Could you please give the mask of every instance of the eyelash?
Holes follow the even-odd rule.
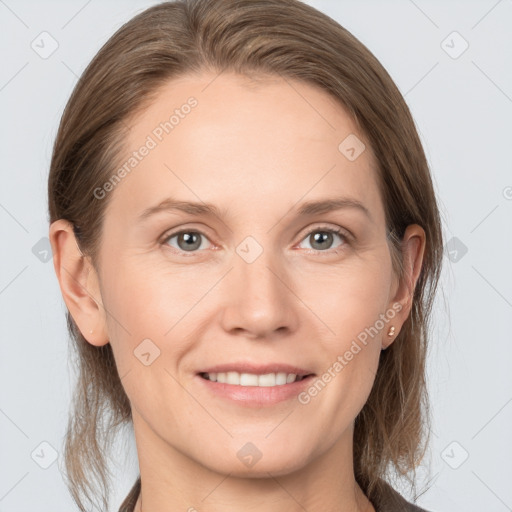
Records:
[[[305,234],[301,241],[307,239],[312,234],[316,232],[326,232],[338,235],[343,242],[342,246],[327,250],[324,251],[312,249],[304,249],[309,254],[318,254],[316,253],[332,255],[344,250],[345,250],[346,246],[351,244],[350,236],[342,228],[334,228],[323,226],[319,226],[311,230]],[[168,245],[169,240],[174,237],[183,233],[194,233],[202,236],[208,239],[208,238],[205,234],[198,230],[190,229],[186,229],[175,232],[167,233],[163,236],[161,244],[169,248],[173,251],[177,251],[181,256],[188,257],[195,255],[201,251],[192,251],[188,252],[177,249]]]

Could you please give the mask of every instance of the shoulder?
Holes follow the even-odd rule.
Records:
[[[373,504],[376,512],[431,512],[409,502],[387,483],[383,480],[381,480],[382,491],[380,496]]]

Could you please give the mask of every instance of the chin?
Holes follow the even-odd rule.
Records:
[[[258,442],[236,443],[236,449],[230,445],[217,460],[217,464],[212,464],[212,459],[202,461],[205,466],[214,471],[235,477],[268,478],[270,473],[274,476],[285,475],[301,469],[307,464],[306,450],[298,445],[282,442],[278,448],[267,441],[265,447],[261,442],[258,449]],[[235,456],[230,456],[230,451]]]

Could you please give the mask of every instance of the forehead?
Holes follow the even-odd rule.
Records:
[[[219,203],[221,208],[229,205],[241,212],[245,208],[254,211],[269,211],[281,204],[285,206],[337,193],[356,198],[373,209],[376,219],[382,216],[374,158],[368,143],[343,106],[321,89],[305,83],[279,77],[266,77],[253,81],[235,74],[223,73],[219,75],[205,73],[181,77],[160,87],[149,106],[130,121],[131,130],[124,142],[127,158],[137,152],[136,162],[116,188],[111,207],[126,216],[131,216],[169,196],[189,200]],[[148,149],[139,157],[145,145]]]

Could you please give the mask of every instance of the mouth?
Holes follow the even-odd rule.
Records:
[[[226,372],[200,372],[199,376],[206,380],[219,383],[247,387],[257,386],[260,387],[274,387],[299,382],[306,378],[315,374],[301,374],[281,372],[273,372],[264,374],[248,373],[242,373],[235,371],[228,371]]]
[[[279,363],[260,365],[252,363],[233,363],[213,366],[196,373],[197,382],[202,390],[210,396],[225,400],[234,405],[244,407],[269,407],[290,400],[294,400],[312,381],[317,374],[303,368]]]

